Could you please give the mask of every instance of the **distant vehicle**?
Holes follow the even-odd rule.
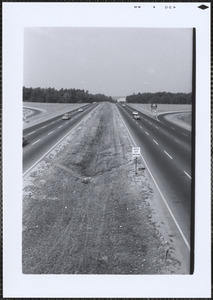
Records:
[[[24,136],[23,139],[22,145],[23,147],[28,144],[28,142]]]
[[[157,106],[159,105],[155,104],[152,103],[151,106],[151,111],[155,111],[156,113],[157,110]]]
[[[123,107],[125,107],[125,104],[122,104]]]
[[[66,120],[70,119],[70,114],[66,113],[62,116],[62,120]]]
[[[83,110],[84,109],[80,108],[79,107],[78,112],[83,112]]]
[[[139,112],[133,111],[132,114],[134,119],[140,119],[140,117],[138,113]]]

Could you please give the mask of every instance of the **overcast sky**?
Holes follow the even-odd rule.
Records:
[[[57,89],[66,88],[71,88],[88,90],[91,93],[101,93],[111,96],[126,96],[135,93],[167,91],[168,92],[191,92],[192,78],[192,29],[116,28],[25,28],[24,51],[24,86],[29,87],[53,87]]]

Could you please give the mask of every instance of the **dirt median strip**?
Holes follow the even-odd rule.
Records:
[[[159,274],[184,273],[184,268],[181,264],[169,228],[165,229],[165,224],[155,209],[157,198],[153,187],[146,170],[141,169],[136,177],[131,154],[131,147],[130,140],[114,104],[104,103],[91,113],[89,117],[77,127],[45,158],[23,180],[23,273],[28,274]]]

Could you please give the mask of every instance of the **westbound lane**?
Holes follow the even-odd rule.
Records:
[[[136,145],[141,147],[142,155],[164,199],[165,199],[174,215],[178,225],[186,247],[190,250],[190,245],[191,209],[191,162],[190,139],[189,135],[187,142],[184,136],[179,139],[179,134],[174,130],[166,129],[166,125],[162,124],[158,121],[141,113],[141,120],[134,120],[131,114],[132,110],[128,107],[123,107],[117,104],[117,107]],[[174,140],[178,139],[179,143]]]
[[[23,148],[23,174],[25,174],[42,156],[46,153],[59,141],[77,124],[85,117],[95,108],[99,105],[97,104],[92,104],[84,107],[84,111],[80,113],[76,110],[70,112],[72,118],[68,120],[62,120],[61,117],[63,114],[44,122],[38,124],[24,130],[23,133],[29,143]]]

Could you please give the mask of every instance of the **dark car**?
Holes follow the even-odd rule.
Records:
[[[62,117],[62,120],[66,120],[70,119],[70,114],[69,113],[65,113]]]
[[[28,142],[24,136],[23,139],[22,146],[24,146],[28,144]]]

